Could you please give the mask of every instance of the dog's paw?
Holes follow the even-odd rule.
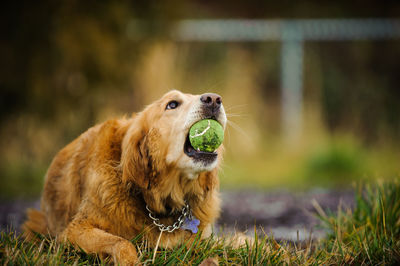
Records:
[[[114,259],[115,265],[127,266],[140,265],[141,265],[138,259],[136,250],[134,246],[128,241],[122,241],[115,245],[114,250]]]
[[[203,260],[199,266],[217,266],[218,264],[218,259],[216,258],[208,258],[204,260],[204,262]]]

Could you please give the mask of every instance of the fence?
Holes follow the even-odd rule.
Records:
[[[302,128],[303,62],[303,45],[305,41],[333,41],[366,40],[393,39],[400,38],[400,20],[396,19],[309,19],[287,20],[183,20],[178,23],[173,33],[173,37],[176,41],[223,42],[235,41],[248,42],[280,41],[282,45],[281,52],[281,78],[282,100],[282,126],[284,135],[288,141],[295,141],[300,135]]]

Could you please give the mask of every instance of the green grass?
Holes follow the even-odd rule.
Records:
[[[161,265],[197,265],[207,258],[217,258],[220,265],[257,265],[261,264],[328,265],[352,264],[357,265],[394,265],[400,263],[400,185],[398,181],[358,186],[356,196],[356,205],[353,211],[339,208],[337,213],[326,213],[316,204],[316,208],[323,227],[328,231],[327,237],[317,242],[310,240],[305,243],[278,243],[271,237],[259,232],[254,233],[255,243],[248,243],[240,247],[234,247],[229,237],[211,238],[202,240],[196,239],[190,246],[183,245],[171,250],[159,249],[155,251],[147,247],[141,236],[131,241],[137,247],[139,256],[142,263]],[[43,238],[39,244],[24,242],[19,236],[9,232],[1,232],[0,264],[7,265],[14,265],[71,264],[78,265],[109,264],[110,260],[87,254],[68,245],[59,244],[53,239],[47,239]]]
[[[331,214],[327,215],[320,209],[319,216],[325,226],[330,232],[327,239],[324,244],[326,249],[332,252],[337,253],[349,263],[378,265],[376,264],[391,264],[395,262],[400,262],[400,188],[399,181],[397,181],[371,185],[359,186],[356,195],[356,207],[353,212],[340,210],[337,215]]]

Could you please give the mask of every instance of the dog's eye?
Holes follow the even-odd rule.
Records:
[[[170,101],[167,105],[166,108],[167,110],[172,109],[174,109],[178,107],[179,105],[179,103],[178,102],[173,100],[174,101]]]

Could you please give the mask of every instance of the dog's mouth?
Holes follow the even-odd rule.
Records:
[[[188,132],[184,145],[184,153],[191,158],[196,161],[200,161],[204,163],[204,164],[208,164],[214,162],[218,155],[217,151],[212,152],[208,152],[197,150],[191,145],[189,138],[189,134]]]

